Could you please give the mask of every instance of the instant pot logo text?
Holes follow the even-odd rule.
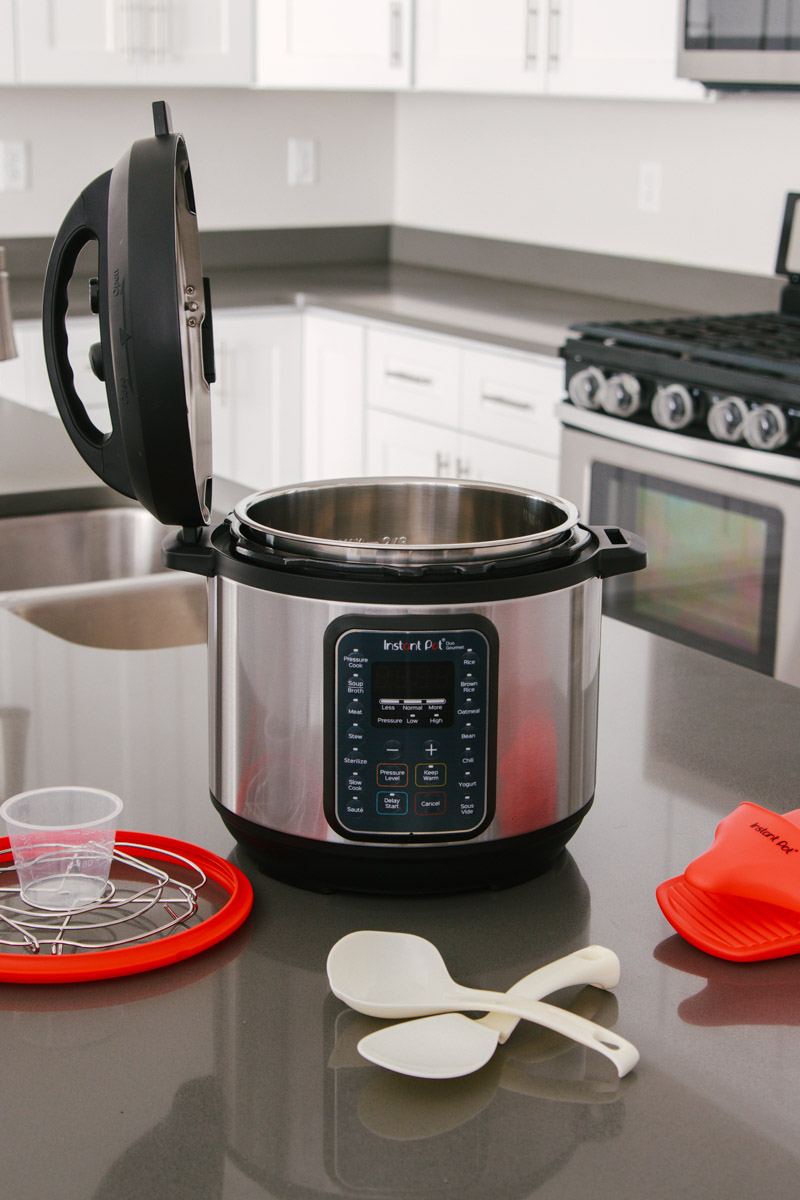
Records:
[[[754,821],[750,827],[754,829],[760,834],[774,843],[776,847],[788,855],[798,853],[798,849],[791,847],[789,843],[784,839],[780,838],[778,834],[770,831],[766,826],[762,825]]]
[[[440,651],[446,648],[445,639],[432,639],[419,639],[411,641],[404,641],[400,640],[392,641],[384,638],[383,650],[388,651],[404,652],[413,651]]]

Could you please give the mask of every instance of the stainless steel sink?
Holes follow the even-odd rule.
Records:
[[[199,643],[206,641],[206,593],[203,579],[168,571],[161,565],[160,545],[168,530],[141,508],[111,507],[0,518],[0,605],[56,636],[84,645],[120,649],[148,649]]]

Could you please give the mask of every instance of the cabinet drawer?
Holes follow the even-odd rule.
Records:
[[[369,406],[435,423],[457,427],[459,423],[459,399],[460,351],[456,347],[430,340],[370,329],[367,340],[367,394]]]
[[[559,461],[557,457],[498,443],[462,433],[459,439],[455,475],[460,478],[508,485],[553,495],[558,494]]]
[[[545,454],[558,456],[560,447],[560,427],[554,408],[562,397],[564,368],[561,360],[542,357],[526,359],[476,351],[464,351],[463,360],[462,426],[465,431]]]

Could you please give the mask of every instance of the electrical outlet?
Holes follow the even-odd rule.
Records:
[[[661,212],[662,200],[662,163],[654,161],[640,161],[639,168],[638,206],[640,212],[655,214]]]
[[[317,182],[317,144],[315,139],[305,138],[288,138],[287,177],[289,186],[311,185]]]
[[[25,191],[28,187],[28,150],[26,142],[0,142],[0,191]]]

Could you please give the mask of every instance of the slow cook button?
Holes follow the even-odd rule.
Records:
[[[363,790],[363,778],[360,772],[354,770],[346,780],[346,787],[348,792],[360,794]]]
[[[441,815],[445,813],[446,809],[446,794],[443,792],[418,792],[415,796],[415,813],[419,815]]]
[[[446,782],[446,763],[432,763],[425,763],[417,764],[415,768],[415,784],[419,787],[443,787]]]
[[[376,800],[377,812],[380,815],[406,815],[408,811],[408,792],[391,790],[392,791],[378,791]]]

